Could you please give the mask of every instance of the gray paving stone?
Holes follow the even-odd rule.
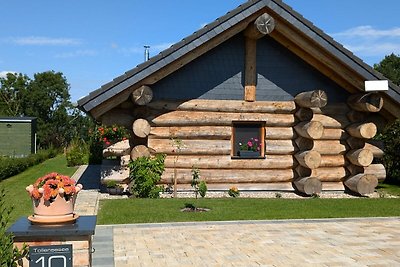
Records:
[[[400,218],[364,218],[330,219],[253,221],[207,222],[140,224],[97,226],[93,240],[94,253],[92,262],[94,267],[113,266],[180,266],[247,266],[390,266],[400,266]],[[82,167],[79,172],[87,186],[78,196],[75,210],[82,215],[97,215],[99,193],[97,179],[98,168],[94,167],[89,169]]]

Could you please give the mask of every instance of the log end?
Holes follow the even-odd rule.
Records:
[[[379,93],[375,92],[372,92],[368,93],[364,93],[352,95],[349,97],[347,102],[349,106],[353,108],[355,110],[363,112],[378,112],[382,109],[383,105],[383,99],[381,95]]]
[[[132,102],[140,106],[146,105],[146,104],[150,103],[153,98],[153,92],[151,88],[149,86],[143,85],[132,92],[131,96]]]
[[[296,159],[300,165],[306,168],[313,169],[314,169],[318,168],[321,164],[321,155],[319,152],[312,150],[308,151],[306,151],[298,153],[295,156]]]
[[[302,137],[299,137],[295,139],[295,142],[299,149],[302,150],[309,150],[313,149],[314,145],[314,144],[313,140]]]
[[[312,107],[316,107],[320,108],[326,106],[328,98],[326,92],[322,90],[316,90],[312,93],[310,102],[311,100]]]
[[[378,184],[378,180],[376,176],[372,174],[358,174],[348,178],[344,183],[348,189],[363,196],[366,195],[371,194],[374,192],[375,188]]]
[[[312,90],[314,91],[309,91],[300,93],[296,95],[294,100],[298,106],[302,107],[309,108],[320,108],[326,106],[328,99],[326,92],[322,90]]]
[[[308,168],[313,169],[314,169],[318,168],[321,164],[321,155],[319,152],[312,150],[305,156],[305,162],[309,163],[308,164]]]
[[[293,182],[296,189],[301,192],[308,195],[318,194],[321,193],[322,189],[322,185],[321,181],[317,178],[313,177],[302,177],[304,178],[300,178]]]
[[[266,13],[264,13],[256,19],[255,24],[255,25],[259,32],[263,34],[264,35],[271,33],[274,30],[275,26],[275,21],[273,17]]]
[[[148,157],[150,156],[150,152],[149,148],[148,148],[144,145],[137,145],[132,149],[130,154],[131,158],[131,160],[134,160],[140,157]]]
[[[347,153],[346,156],[352,164],[359,166],[365,167],[370,165],[372,163],[374,156],[372,152],[368,149],[359,149],[355,150],[352,150]]]
[[[147,120],[143,119],[138,119],[136,120],[135,120],[132,126],[132,129],[134,133],[137,137],[143,138],[147,137],[150,133],[151,128],[150,124]]]
[[[372,138],[376,135],[377,131],[377,128],[375,124],[373,123],[366,123],[362,125],[361,124],[360,130],[360,134],[363,138],[367,139],[371,139]]]
[[[320,139],[322,136],[324,132],[324,127],[322,123],[318,121],[310,121],[310,125],[309,130],[308,132],[311,139]]]

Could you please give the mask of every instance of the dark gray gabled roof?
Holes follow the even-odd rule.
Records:
[[[385,79],[382,75],[353,54],[302,16],[280,0],[250,0],[211,23],[189,36],[153,57],[149,60],[126,72],[78,101],[79,107],[86,112],[89,112],[114,96],[120,93],[163,68],[172,62],[178,59],[217,36],[221,34],[226,30],[238,24],[255,13],[266,7],[272,10],[303,34],[316,42],[330,53],[347,65],[367,80],[374,80]],[[397,103],[400,103],[400,88],[390,82],[390,90],[385,93]]]
[[[78,104],[84,111],[88,112],[109,98],[141,80],[191,51],[197,47],[207,42],[227,29],[238,23],[259,10],[265,7],[264,1],[255,0],[251,0],[224,15],[224,16],[218,18],[213,22],[205,26],[191,35],[183,39],[169,48],[161,52],[147,61],[126,72],[112,81],[104,85],[100,88],[92,92],[87,96],[79,100],[78,99]]]

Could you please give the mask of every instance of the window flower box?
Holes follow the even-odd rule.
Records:
[[[238,152],[238,156],[241,158],[257,158],[261,157],[260,152],[260,151],[243,150],[239,150]]]

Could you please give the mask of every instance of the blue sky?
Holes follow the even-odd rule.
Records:
[[[30,1],[18,0],[0,0],[2,12],[0,18],[0,76],[9,71],[26,74],[32,78],[34,73],[52,70],[63,73],[71,86],[71,100],[75,101],[127,71],[143,61],[143,45],[150,45],[150,56],[154,55],[243,3],[244,0],[132,0],[61,0],[57,1],[51,0]],[[389,53],[400,54],[400,21],[397,14],[400,9],[400,1],[394,0],[366,1],[360,0],[283,0],[289,5],[370,65],[380,62]]]

